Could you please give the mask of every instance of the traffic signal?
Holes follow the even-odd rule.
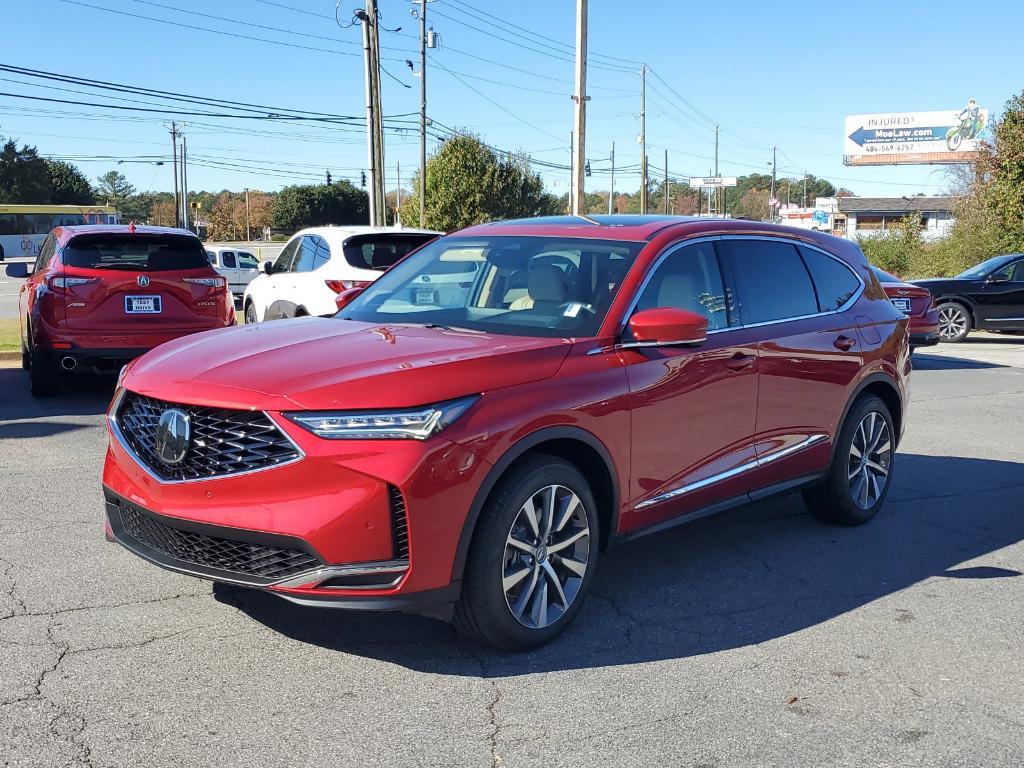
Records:
[[[365,188],[367,183],[367,180],[365,171],[361,171],[361,186]]]
[[[585,174],[586,178],[591,176],[591,165],[589,160],[587,160],[584,167]]]
[[[332,177],[330,172],[329,169],[326,173],[326,185],[329,186],[332,184]]]

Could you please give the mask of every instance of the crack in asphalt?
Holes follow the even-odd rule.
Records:
[[[201,593],[182,593],[172,596],[142,600],[108,604],[100,604],[84,606],[78,606],[47,611],[16,613],[8,616],[0,617],[0,622],[19,617],[51,617],[87,611],[101,610],[174,601],[180,599],[192,597],[206,597],[213,592],[203,592]]]
[[[14,571],[14,563],[6,560],[0,559],[0,574],[9,584],[4,594],[15,603],[15,607],[7,616],[0,616],[0,621],[17,616],[26,615],[28,609],[23,600],[17,593],[17,586]]]
[[[501,690],[496,680],[492,678],[491,682],[494,692],[494,698],[487,707],[491,731],[488,737],[488,742],[490,747],[492,762],[492,768],[496,768],[504,762],[504,760],[499,752],[498,739],[501,729],[497,719],[496,707],[501,700],[502,694]]]

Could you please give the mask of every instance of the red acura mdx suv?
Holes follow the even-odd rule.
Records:
[[[43,243],[34,264],[16,263],[6,267],[9,276],[28,278],[19,291],[19,313],[21,320],[22,367],[30,370],[32,393],[37,396],[52,394],[63,375],[79,370],[116,373],[123,364],[161,343],[194,332],[234,325],[234,305],[225,280],[211,268],[201,241],[192,232],[170,228],[123,225],[90,225],[55,228]]]
[[[577,613],[604,550],[617,543],[775,493],[800,489],[813,512],[840,525],[864,523],[880,509],[890,486],[895,450],[904,426],[910,358],[906,316],[893,306],[855,244],[822,234],[745,221],[616,216],[541,218],[476,226],[430,242],[398,263],[331,318],[306,318],[200,334],[163,345],[127,366],[109,411],[110,439],[103,474],[109,537],[157,565],[193,575],[266,590],[302,605],[409,610],[448,618],[477,639],[505,648],[535,647],[559,633]]]

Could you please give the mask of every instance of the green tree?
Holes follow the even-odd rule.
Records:
[[[95,203],[95,196],[92,188],[87,178],[76,166],[63,161],[46,159],[45,163],[49,177],[51,189],[50,202],[54,204],[83,205],[91,205]]]
[[[346,180],[329,185],[290,186],[283,189],[274,196],[273,205],[272,226],[277,229],[292,231],[310,226],[356,224],[366,224],[368,220],[368,198],[366,192],[357,188]]]
[[[38,156],[36,148],[24,144],[19,150],[15,141],[10,138],[0,149],[0,201],[16,204],[40,204],[50,202],[51,182],[46,162]]]
[[[991,141],[983,145],[981,162],[979,168],[983,180],[979,190],[982,201],[994,217],[997,225],[1003,232],[1003,247],[1007,250],[1024,250],[1024,92],[1014,96],[1007,102],[1003,115],[993,126]]]
[[[116,170],[111,170],[97,178],[96,194],[99,199],[111,205],[119,206],[126,200],[136,194],[134,186],[130,184],[125,176]]]
[[[428,161],[426,172],[426,224],[428,228],[449,231],[492,220],[555,214],[564,211],[557,197],[545,193],[540,176],[532,171],[525,156],[500,156],[482,143],[478,137],[463,133],[445,141]],[[418,175],[412,181],[413,194],[403,203],[402,221],[411,224],[419,221]]]

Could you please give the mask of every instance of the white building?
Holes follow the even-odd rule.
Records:
[[[953,210],[954,198],[946,196],[924,196],[887,198],[851,197],[837,198],[837,212],[832,216],[832,233],[850,239],[882,236],[896,227],[904,217],[911,215],[920,217],[922,238],[926,240],[938,240],[948,235],[954,223]]]

